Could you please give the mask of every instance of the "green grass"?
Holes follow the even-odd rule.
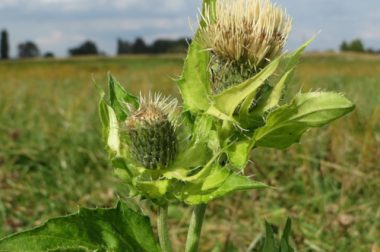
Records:
[[[295,145],[286,151],[266,150],[254,150],[252,157],[253,162],[246,170],[246,174],[254,174],[256,179],[275,186],[275,190],[257,191],[235,194],[231,197],[213,202],[209,207],[202,242],[204,251],[210,251],[215,244],[232,240],[242,251],[263,229],[264,219],[279,225],[284,224],[287,216],[292,217],[294,224],[293,238],[300,251],[370,251],[372,246],[380,246],[380,157],[380,58],[354,55],[309,55],[303,59],[291,88],[292,92],[315,90],[337,90],[344,93],[358,105],[355,112],[325,128],[309,131],[300,145]],[[68,213],[77,210],[79,206],[111,206],[119,197],[124,199],[125,189],[118,179],[113,177],[101,139],[100,124],[97,115],[98,95],[92,80],[105,87],[107,71],[111,71],[130,91],[147,93],[151,90],[179,96],[173,81],[181,72],[182,57],[142,57],[109,59],[103,58],[92,58],[69,60],[49,60],[0,62],[0,225],[0,236],[40,224],[49,217]],[[171,234],[176,246],[182,246],[190,213],[188,209],[178,206],[170,209],[172,223]]]

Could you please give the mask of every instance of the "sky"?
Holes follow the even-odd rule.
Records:
[[[138,36],[143,37],[148,43],[158,38],[172,38],[187,37],[193,34],[190,23],[196,24],[196,15],[201,5],[201,0],[0,0],[0,29],[7,29],[9,33],[12,57],[17,55],[17,44],[29,40],[36,42],[42,52],[51,51],[58,56],[66,56],[69,48],[75,47],[88,39],[95,41],[100,50],[110,55],[115,54],[117,37],[132,41]],[[308,50],[319,50],[338,49],[339,45],[343,40],[362,39],[367,47],[380,49],[380,0],[273,0],[278,4],[286,9],[289,15],[293,16],[293,29],[288,42],[287,48],[292,50],[314,35],[319,34]]]

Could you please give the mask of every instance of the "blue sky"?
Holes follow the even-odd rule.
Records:
[[[99,48],[109,54],[114,54],[116,49],[116,39],[120,38],[132,40],[137,36],[142,36],[148,43],[156,38],[175,38],[192,35],[192,31],[189,25],[189,19],[195,22],[197,11],[201,4],[201,0],[0,0],[0,29],[6,28],[9,32],[12,46],[11,55],[16,56],[16,44],[26,40],[33,40],[38,44],[42,52],[51,51],[60,56],[66,56],[68,48],[76,46],[85,40],[90,39],[96,42]],[[276,0],[294,19],[293,30],[288,43],[288,48],[293,49],[316,33],[321,32],[310,48],[312,50],[337,49],[342,40],[350,40],[358,37],[362,38],[366,46],[380,49],[380,0],[362,0],[358,1],[348,0]]]

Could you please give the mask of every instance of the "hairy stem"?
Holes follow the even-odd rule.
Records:
[[[159,239],[162,251],[163,252],[172,252],[172,247],[171,242],[169,236],[167,221],[168,217],[168,206],[166,205],[167,206],[160,207],[158,211],[158,215],[157,224]]]
[[[205,214],[207,206],[206,204],[202,204],[200,205],[199,205],[194,208],[190,222],[187,238],[186,245],[186,252],[194,252],[198,251],[198,249],[200,238],[203,221]]]

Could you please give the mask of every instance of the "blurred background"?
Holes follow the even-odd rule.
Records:
[[[49,217],[70,213],[77,210],[79,206],[93,207],[113,206],[119,198],[125,198],[126,188],[113,176],[102,141],[97,111],[98,95],[93,82],[106,86],[106,72],[110,71],[132,92],[153,90],[176,96],[178,92],[172,79],[179,76],[188,44],[196,27],[198,10],[202,3],[198,0],[0,0],[0,237],[41,224]],[[358,105],[353,113],[325,128],[309,131],[301,143],[285,151],[267,150],[255,150],[252,156],[253,163],[245,170],[257,179],[276,187],[276,189],[235,194],[231,197],[213,202],[208,209],[202,251],[210,251],[216,245],[234,242],[242,252],[262,231],[264,219],[281,226],[289,215],[294,220],[293,241],[301,251],[380,251],[380,18],[380,3],[376,0],[351,1],[329,0],[277,0],[278,4],[284,7],[294,20],[292,33],[286,49],[293,50],[314,35],[318,34],[302,60],[290,89],[292,93],[320,89],[342,92]],[[172,238],[178,247],[184,242],[190,210],[180,205],[170,208]]]

